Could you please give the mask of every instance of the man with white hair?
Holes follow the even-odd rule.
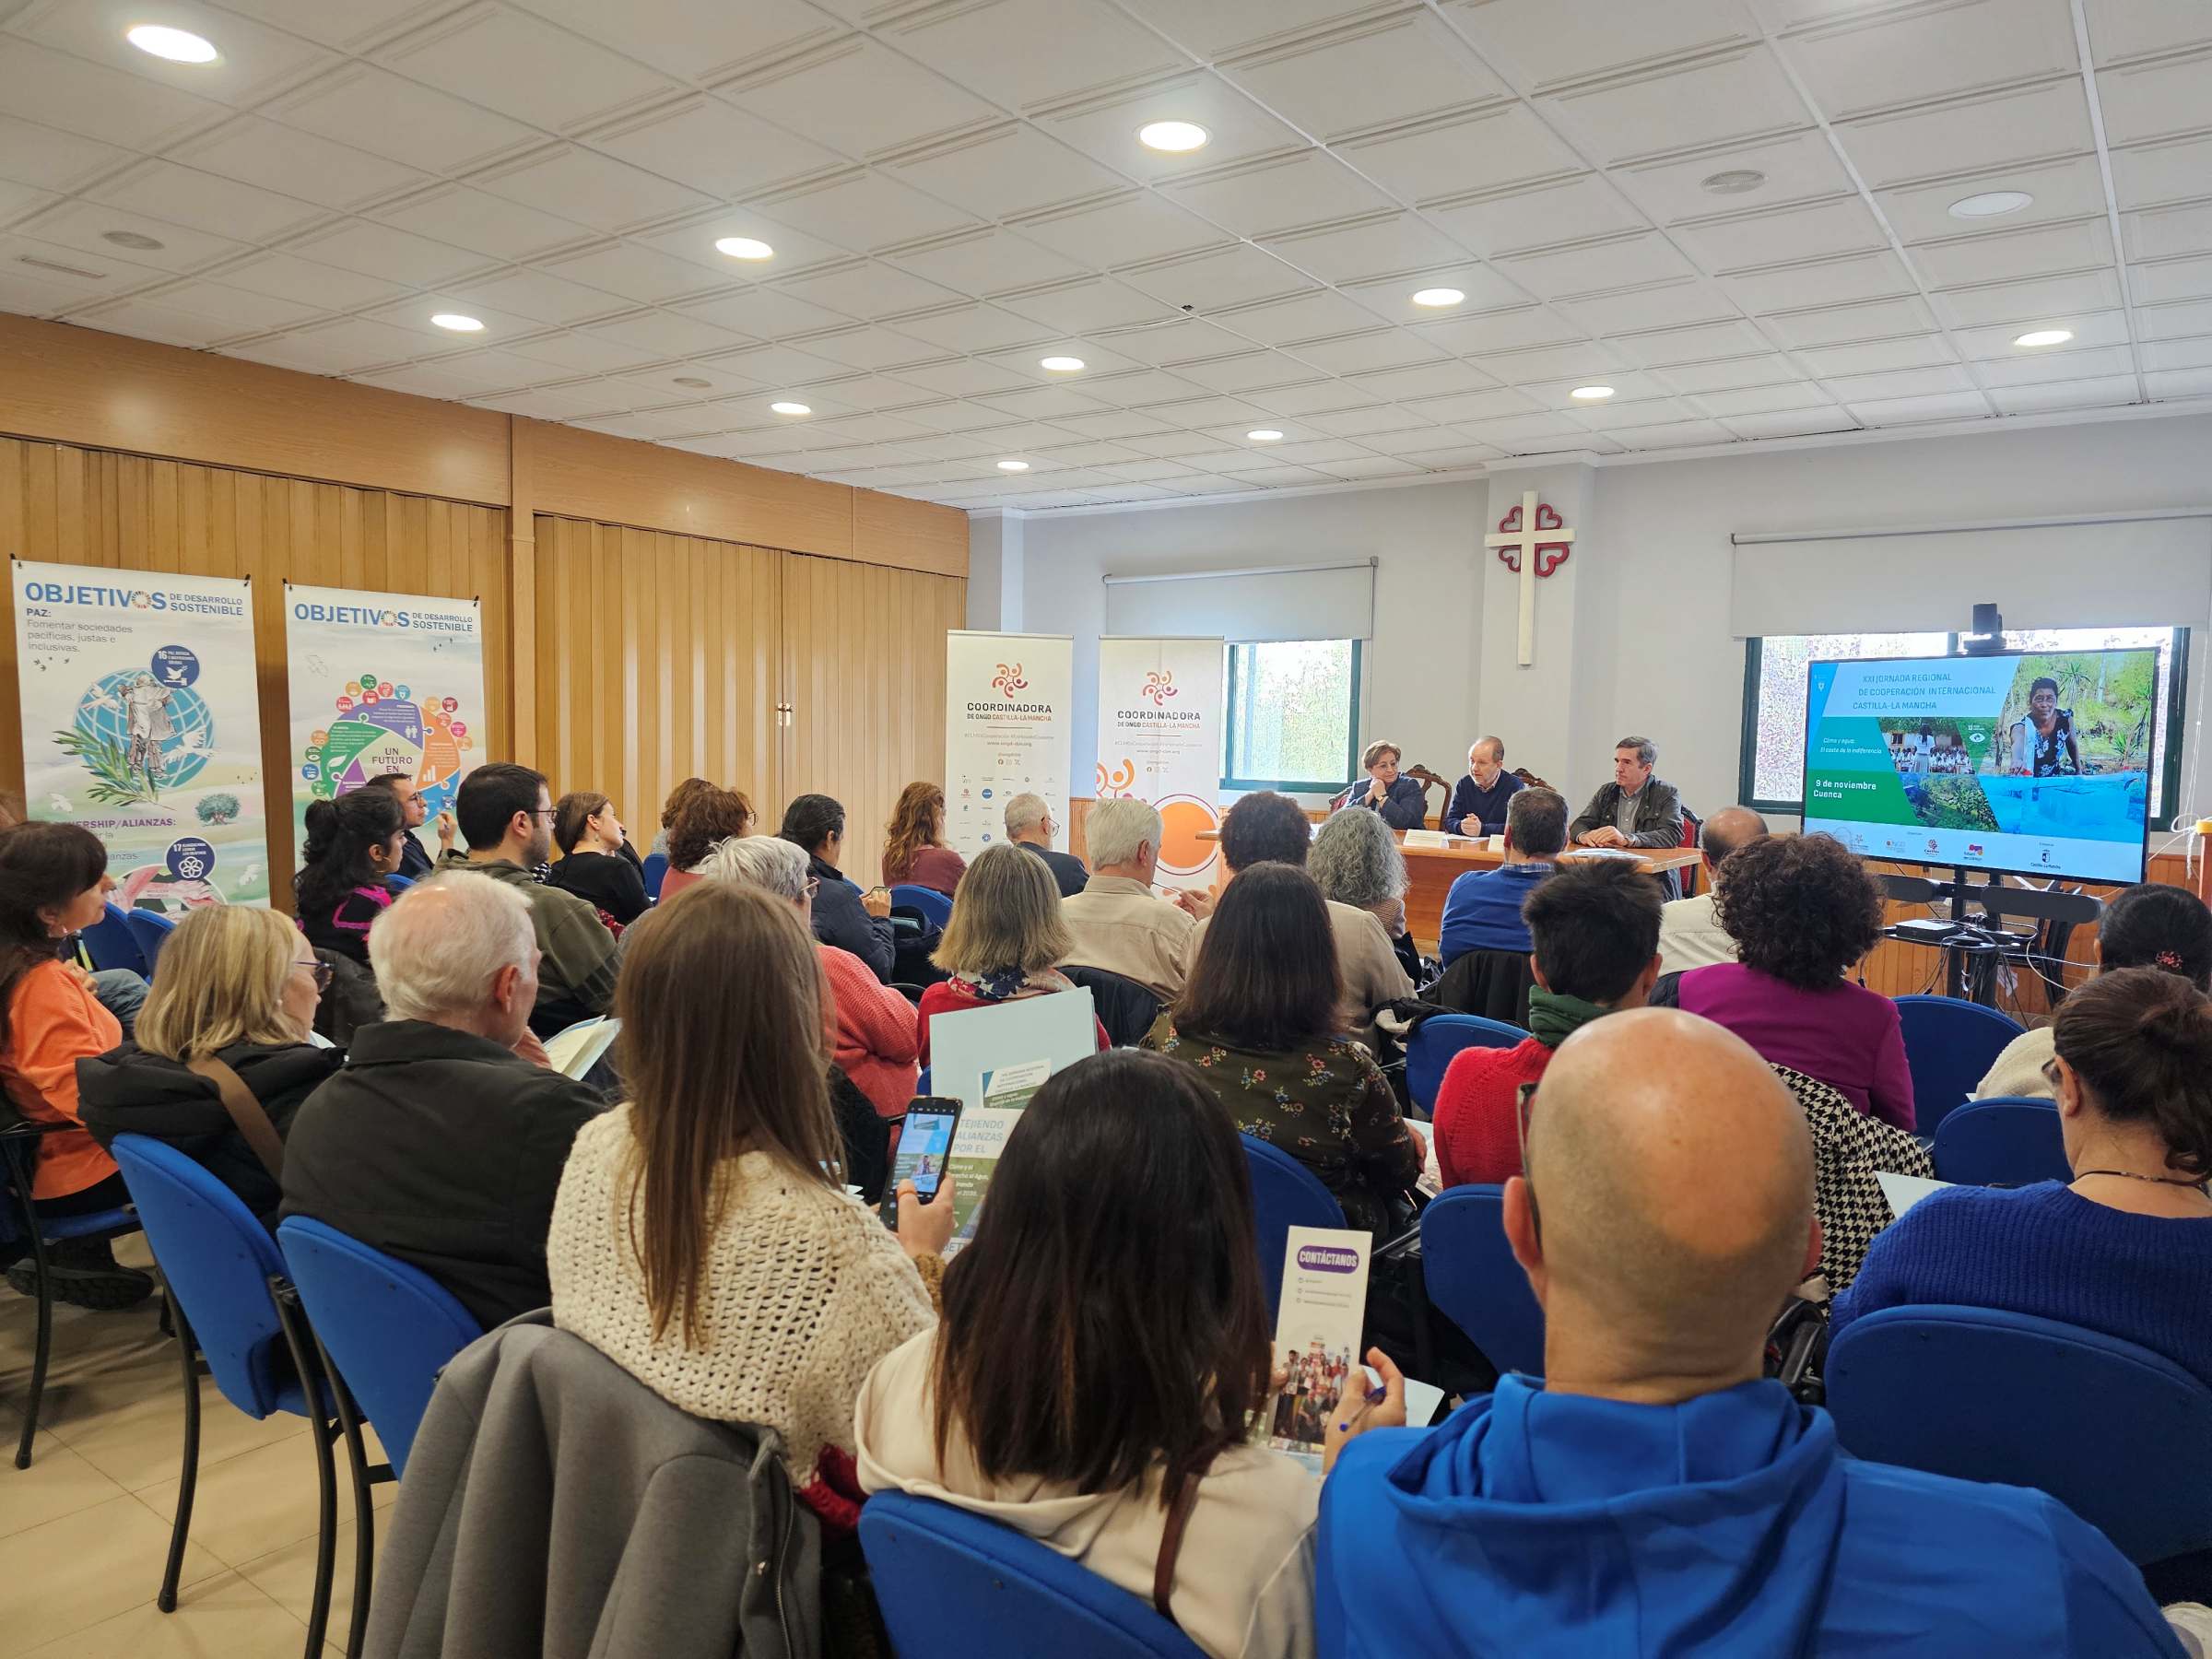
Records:
[[[369,935],[370,957],[389,1018],[357,1031],[346,1064],[302,1103],[287,1137],[281,1216],[308,1215],[430,1275],[487,1327],[550,1303],[545,1245],[560,1176],[577,1130],[606,1107],[597,1092],[550,1069],[528,1025],[538,991],[538,953],[529,902],[513,886],[444,872],[415,886],[378,917]]]
[[[1152,892],[1163,830],[1161,816],[1149,803],[1137,798],[1112,797],[1096,802],[1086,821],[1087,841],[1094,865],[1088,887],[1062,901],[1062,916],[1075,942],[1064,964],[1105,970],[1143,984],[1165,1002],[1179,998],[1184,982],[1184,959],[1197,918],[1210,912],[1210,900],[1184,890],[1171,901]]]
[[[1010,798],[1004,812],[1008,839],[1042,858],[1052,871],[1063,899],[1084,891],[1092,873],[1079,857],[1053,849],[1053,836],[1059,827],[1051,819],[1045,800],[1039,794],[1026,792]]]

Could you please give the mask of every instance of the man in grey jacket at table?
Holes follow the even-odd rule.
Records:
[[[1684,840],[1683,814],[1678,790],[1653,775],[1657,747],[1648,737],[1625,736],[1615,745],[1614,782],[1600,787],[1583,811],[1568,827],[1572,844],[1597,848],[1670,849],[1681,846]],[[1675,876],[1670,871],[1664,877],[1672,894],[1679,896]]]

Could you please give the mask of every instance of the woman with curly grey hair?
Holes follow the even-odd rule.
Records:
[[[1315,834],[1305,867],[1324,898],[1374,913],[1394,941],[1406,932],[1404,897],[1409,882],[1405,860],[1389,828],[1379,815],[1356,807],[1345,807],[1328,818]]]

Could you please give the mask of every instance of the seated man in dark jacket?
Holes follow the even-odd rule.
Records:
[[[528,900],[509,884],[443,873],[403,895],[372,926],[369,951],[391,1018],[359,1030],[344,1067],[301,1106],[286,1144],[282,1215],[308,1215],[432,1276],[488,1327],[550,1302],[545,1243],[561,1172],[577,1130],[605,1106],[596,1092],[548,1068],[528,1024],[537,990],[537,951]]]

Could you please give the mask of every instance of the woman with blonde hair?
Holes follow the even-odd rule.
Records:
[[[240,1126],[223,1102],[226,1085],[242,1085],[280,1145],[305,1098],[342,1065],[343,1053],[309,1041],[318,1000],[332,972],[280,913],[259,907],[211,906],[189,912],[164,945],[158,977],[136,1020],[134,1038],[105,1053],[78,1063],[78,1088],[86,1126],[104,1147],[124,1133],[145,1135],[176,1147],[205,1168],[272,1227],[281,1199],[277,1178],[264,1159],[268,1143]]]
[[[853,1410],[862,1382],[880,1357],[933,1323],[944,1246],[952,1234],[952,1183],[925,1206],[902,1183],[896,1236],[843,1190],[826,1074],[824,984],[812,942],[792,904],[756,888],[712,880],[651,912],[628,935],[616,1002],[629,1100],[580,1131],[563,1174],[547,1244],[554,1317],[677,1407],[701,1417],[773,1428],[796,1492],[836,1531],[855,1524],[859,1492],[853,1473]]]
[[[887,830],[887,845],[882,861],[882,881],[888,887],[907,884],[922,886],[952,897],[967,870],[966,861],[943,841],[946,798],[941,786],[923,781],[909,783],[900,794]]]
[[[1076,988],[1053,965],[1066,959],[1074,944],[1061,913],[1061,897],[1051,869],[1019,844],[1001,842],[985,849],[966,873],[933,962],[953,977],[925,989],[918,1004],[919,1059],[925,1066],[930,1061],[929,1022],[935,1014],[982,1007]],[[1097,1032],[1100,1050],[1112,1045],[1101,1023]]]

